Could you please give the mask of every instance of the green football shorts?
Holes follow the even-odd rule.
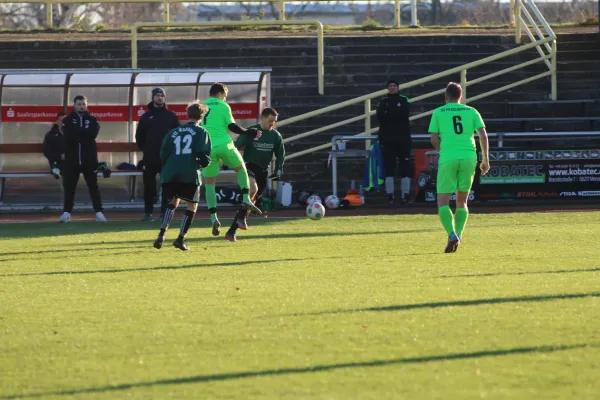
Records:
[[[444,194],[449,194],[454,193],[457,191],[469,193],[474,179],[477,162],[477,158],[469,158],[467,159],[450,160],[439,163],[436,187],[437,193]]]
[[[232,170],[243,164],[243,159],[240,153],[235,147],[233,142],[229,143],[220,145],[213,147],[210,154],[211,162],[206,168],[203,168],[202,173],[203,177],[208,178],[212,178],[218,176],[220,168],[220,161]]]

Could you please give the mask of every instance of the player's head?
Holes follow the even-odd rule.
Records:
[[[261,128],[265,130],[269,130],[273,129],[277,120],[279,114],[278,113],[274,108],[265,108],[261,113]]]
[[[88,98],[82,95],[76,95],[73,101],[74,103],[74,107],[75,111],[80,112],[85,112],[87,111],[88,103]]]
[[[214,83],[211,87],[209,92],[209,96],[212,97],[217,98],[224,101],[226,100],[228,93],[228,88],[225,84],[221,83]]]
[[[65,118],[67,114],[64,112],[58,112],[56,116],[56,121],[55,123],[60,126],[64,118]]]
[[[191,121],[198,123],[203,117],[209,111],[207,106],[203,104],[198,100],[196,100],[189,104],[186,110],[188,118]]]
[[[446,103],[452,103],[450,102],[460,103],[462,100],[462,88],[459,83],[451,82],[447,85],[446,89],[445,96]]]
[[[152,101],[155,107],[163,107],[165,103],[165,100],[166,94],[163,88],[157,87],[159,88],[154,88],[151,93],[152,93]]]
[[[388,79],[387,85],[388,93],[393,95],[398,93],[398,83],[396,80],[390,79],[389,81]]]

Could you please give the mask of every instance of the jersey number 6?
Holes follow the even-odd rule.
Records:
[[[463,126],[461,122],[462,118],[461,117],[457,115],[452,117],[454,129],[455,133],[459,135],[463,133]]]
[[[463,128],[461,123],[462,119],[460,116],[461,115],[454,115],[456,116],[452,117],[452,122],[454,125],[454,134],[455,132],[458,136],[459,135],[462,133],[463,133]]]

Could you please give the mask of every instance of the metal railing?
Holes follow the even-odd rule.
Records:
[[[473,102],[516,87],[547,77],[551,77],[551,100],[557,100],[557,85],[556,64],[557,50],[555,34],[535,4],[533,0],[514,0],[511,9],[512,16],[515,22],[516,32],[516,43],[520,44],[522,31],[526,34],[532,42],[494,55],[398,86],[400,91],[404,90],[455,74],[460,73],[460,82],[463,89],[463,99],[465,104]],[[315,129],[284,139],[284,143],[288,143],[360,121],[364,121],[364,131],[354,136],[367,136],[377,132],[378,128],[371,128],[371,117],[377,112],[371,109],[371,101],[385,95],[388,91],[384,89],[379,91],[278,122],[279,128],[288,125],[357,104],[364,103],[364,113],[355,117]],[[466,96],[473,85],[541,62],[545,63],[549,70],[538,74],[471,97]],[[535,48],[541,56],[534,59],[469,81],[467,77],[468,70],[504,58],[526,51]],[[291,159],[329,148],[331,144],[327,143],[290,154],[286,158]],[[445,93],[445,88],[411,98],[412,103]],[[432,110],[409,117],[411,121],[432,115]],[[371,142],[367,141],[366,146],[370,146]],[[533,28],[532,32],[529,25]]]
[[[318,91],[320,95],[324,95],[324,39],[323,26],[320,21],[312,20],[305,21],[299,20],[297,21],[238,21],[192,22],[169,23],[165,22],[147,23],[142,22],[134,24],[131,29],[131,46],[132,68],[136,69],[138,66],[138,33],[139,29],[144,27],[151,28],[186,28],[209,27],[237,26],[276,25],[284,26],[285,25],[304,25],[315,26],[317,34],[317,63]]]
[[[170,4],[185,3],[231,3],[231,0],[20,0],[0,0],[0,4],[22,3],[33,4],[45,4],[46,20],[46,27],[53,27],[53,20],[52,5],[57,4],[113,4],[134,3],[163,4],[163,9],[162,14],[164,22],[171,22]],[[286,20],[285,7],[286,3],[291,1],[281,0],[268,1],[262,0],[244,0],[243,3],[278,3],[278,17],[280,21]],[[394,27],[399,28],[401,25],[401,13],[400,0],[391,0],[394,4]],[[417,26],[417,0],[410,0],[411,10],[411,22],[410,26]],[[310,0],[316,2],[328,2],[331,0]]]
[[[377,138],[376,136],[347,136],[337,135],[332,137],[331,143],[327,145],[331,147],[331,163],[332,185],[332,194],[337,196],[338,190],[338,168],[337,164],[338,158],[349,157],[360,157],[364,151],[348,150],[339,148],[339,143],[351,140],[363,140],[367,142]],[[500,149],[504,148],[504,139],[517,138],[549,138],[582,137],[589,138],[593,136],[600,136],[600,131],[586,131],[582,132],[574,131],[569,132],[506,132],[488,133],[488,138],[497,140],[495,148]],[[413,140],[430,140],[430,134],[412,134]],[[492,144],[490,140],[490,148],[492,151]]]

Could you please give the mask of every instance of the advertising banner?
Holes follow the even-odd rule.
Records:
[[[600,197],[600,149],[551,149],[539,150],[504,149],[490,152],[490,171],[482,177],[477,169],[469,200],[508,200],[558,198],[573,198]],[[416,201],[427,202],[436,202],[436,193],[435,184],[437,176],[439,153],[433,150],[420,150],[415,150],[415,183]]]

